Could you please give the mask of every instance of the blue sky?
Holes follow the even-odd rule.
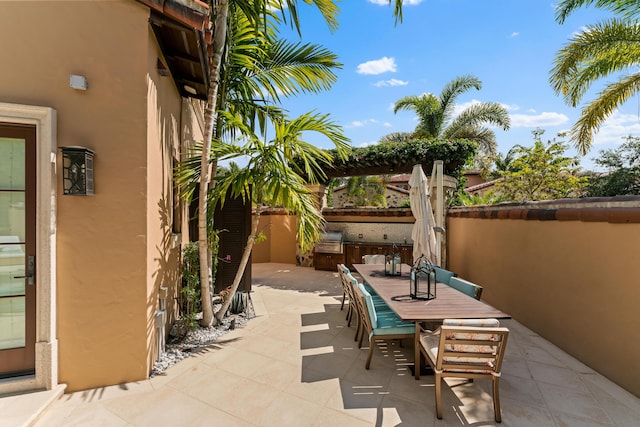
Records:
[[[530,146],[533,142],[531,131],[537,128],[545,129],[544,140],[553,139],[558,132],[568,131],[579,116],[580,109],[567,106],[561,97],[554,95],[548,80],[556,52],[581,28],[610,17],[611,13],[593,8],[578,9],[562,26],[554,21],[554,0],[405,0],[403,24],[394,25],[392,10],[385,0],[343,0],[340,4],[339,29],[333,33],[328,30],[318,11],[301,3],[302,42],[321,44],[338,55],[343,68],[337,72],[338,80],[330,91],[284,100],[284,106],[292,117],[311,110],[328,114],[342,126],[354,147],[374,144],[387,133],[412,131],[416,125],[416,115],[409,111],[393,113],[392,106],[400,97],[428,92],[439,94],[445,84],[460,75],[471,74],[482,80],[483,89],[470,91],[458,97],[457,106],[464,107],[475,101],[499,102],[509,110],[512,125],[510,131],[495,129],[499,151],[505,153],[515,144]],[[640,99],[636,97],[616,112],[601,129],[590,152],[580,159],[584,169],[594,169],[592,160],[603,149],[613,148],[620,144],[623,136],[640,134]],[[603,81],[587,93],[584,100],[591,100],[603,86]],[[311,142],[323,147],[331,146],[325,140],[308,137]],[[568,155],[576,155],[575,150],[569,149]],[[282,33],[293,40],[294,34]]]

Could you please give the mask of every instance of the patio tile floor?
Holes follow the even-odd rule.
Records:
[[[471,383],[449,380],[443,388],[444,420],[436,420],[433,377],[427,375],[416,381],[405,367],[413,362],[413,346],[386,345],[376,349],[370,370],[364,370],[367,348],[359,349],[354,339],[355,326],[347,327],[346,312],[340,310],[341,288],[336,274],[282,264],[258,264],[253,266],[253,302],[257,317],[223,337],[219,341],[169,369],[164,375],[144,381],[63,395],[36,421],[36,426],[322,426],[427,426],[494,425],[490,384],[479,379]],[[504,426],[640,426],[640,400],[565,353],[516,321],[500,322],[511,329],[501,385],[501,398]],[[0,425],[5,425],[0,410]]]

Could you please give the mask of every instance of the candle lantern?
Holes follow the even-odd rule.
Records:
[[[392,276],[401,276],[401,266],[402,262],[401,259],[401,255],[396,246],[394,244],[392,251],[385,254],[385,258],[384,271],[385,275]]]
[[[410,277],[410,295],[411,299],[429,300],[436,298],[436,284],[435,271],[432,264],[422,255],[411,268]]]

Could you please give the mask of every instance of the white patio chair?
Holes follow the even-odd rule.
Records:
[[[384,264],[385,262],[385,255],[383,254],[368,254],[370,255],[366,255],[362,256],[362,262],[365,264]]]

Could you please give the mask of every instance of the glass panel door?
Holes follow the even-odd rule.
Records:
[[[29,277],[33,272],[29,265],[28,257],[33,258],[35,254],[34,236],[35,222],[33,197],[27,192],[35,192],[31,184],[36,179],[30,179],[29,175],[35,172],[35,131],[34,127],[0,125],[0,377],[29,371],[33,369],[35,338],[35,287],[33,277]]]

